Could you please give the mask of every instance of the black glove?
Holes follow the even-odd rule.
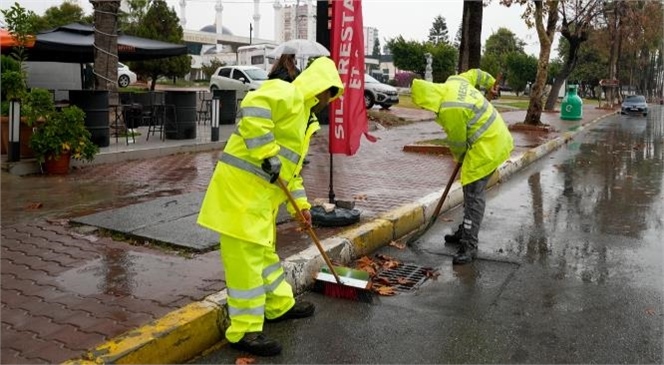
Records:
[[[261,167],[263,171],[270,175],[270,183],[274,183],[278,179],[281,168],[281,164],[280,159],[276,156],[264,159]]]

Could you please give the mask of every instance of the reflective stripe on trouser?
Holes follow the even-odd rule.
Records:
[[[284,277],[284,272],[274,247],[268,247],[228,236],[221,235],[221,254],[224,267],[228,296],[227,300],[230,325],[226,331],[226,338],[231,342],[237,342],[248,332],[257,332],[262,331],[264,317],[275,318],[292,308],[295,302],[292,289]]]
[[[460,226],[461,230],[461,240],[462,240],[476,247],[478,243],[478,236],[484,213],[486,204],[486,188],[489,180],[493,172],[486,176],[463,187],[464,213],[463,221]]]

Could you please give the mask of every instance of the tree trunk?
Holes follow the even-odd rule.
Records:
[[[94,60],[95,90],[109,90],[109,105],[118,105],[117,65],[118,61],[117,50],[117,15],[120,5],[120,0],[90,0],[94,10],[94,25],[95,29],[94,40]]]
[[[472,68],[479,68],[481,57],[481,38],[482,28],[483,6],[483,1],[465,0],[463,10],[461,40],[459,48],[459,53],[458,72],[460,73]]]
[[[575,67],[578,59],[578,51],[580,47],[581,41],[580,41],[574,37],[568,39],[570,46],[567,60],[563,68],[552,86],[551,91],[547,99],[544,110],[549,111],[554,111],[560,89]]]
[[[547,78],[550,53],[554,34],[558,19],[558,0],[548,0],[548,17],[546,29],[544,28],[543,19],[544,11],[542,1],[534,1],[535,9],[535,22],[540,44],[540,51],[535,82],[533,84],[528,108],[524,124],[537,125],[541,125],[541,115],[543,107],[543,93]]]

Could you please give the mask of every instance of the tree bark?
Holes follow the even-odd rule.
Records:
[[[559,92],[564,83],[574,69],[578,60],[578,51],[582,41],[576,37],[566,38],[568,39],[570,46],[567,60],[561,71],[553,84],[545,105],[544,110],[549,111],[554,111]]]
[[[465,0],[464,3],[462,19],[462,34],[459,49],[459,53],[458,72],[460,73],[472,68],[479,68],[481,57],[481,37],[482,29],[483,7],[482,1],[470,0]]]
[[[547,0],[548,8],[548,17],[546,29],[543,22],[544,9],[543,0],[534,1],[535,11],[535,23],[540,43],[540,50],[536,78],[532,88],[529,105],[524,122],[524,124],[537,125],[541,125],[541,115],[543,108],[543,93],[548,74],[549,59],[553,38],[558,20],[558,0]]]
[[[109,105],[118,105],[117,80],[117,65],[118,61],[117,48],[117,15],[120,5],[120,0],[90,0],[94,10],[94,25],[95,29],[94,40],[94,60],[95,90],[109,90]]]

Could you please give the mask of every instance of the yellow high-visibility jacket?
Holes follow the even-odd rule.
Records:
[[[310,209],[300,174],[312,134],[321,128],[316,120],[308,125],[310,109],[318,103],[317,95],[333,86],[340,90],[334,98],[343,94],[343,85],[334,62],[330,58],[322,57],[317,59],[291,83],[276,79],[267,81],[258,89],[247,94],[241,104],[241,118],[235,131],[229,139],[217,164],[206,193],[197,220],[199,225],[220,233],[244,240],[268,246],[272,245],[275,235],[274,212],[287,198],[276,183],[269,183],[269,175],[260,168],[263,160],[277,155],[282,163],[280,177],[285,180],[300,209]],[[291,214],[296,213],[289,204]]]
[[[412,87],[412,99],[414,103],[423,108],[437,113],[436,122],[443,127],[447,135],[446,141],[456,162],[462,161],[461,178],[461,185],[467,185],[488,175],[508,159],[513,148],[513,139],[503,119],[490,102],[476,89],[475,85],[491,88],[496,80],[491,75],[479,69],[473,69],[458,75],[451,76],[442,84],[437,84],[421,80],[414,80]]]

